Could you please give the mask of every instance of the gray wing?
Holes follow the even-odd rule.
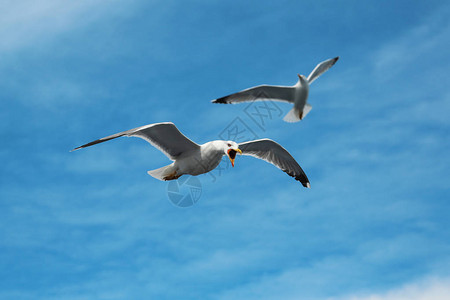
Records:
[[[248,155],[253,156],[257,158],[262,159],[274,165],[280,169],[296,179],[296,180],[301,182],[304,187],[310,188],[310,184],[308,179],[306,175],[302,169],[292,156],[291,156],[287,150],[277,143],[269,139],[263,139],[259,140],[251,141],[239,144],[239,149],[243,152],[242,155]]]
[[[185,152],[188,152],[199,148],[200,146],[189,139],[180,132],[173,123],[169,122],[165,123],[158,123],[146,125],[112,135],[99,139],[73,149],[72,151],[87,147],[113,139],[123,136],[132,136],[139,137],[147,141],[161,151],[172,160],[174,160],[180,155]]]
[[[280,101],[292,103],[294,99],[295,88],[287,86],[281,86],[262,85],[246,89],[241,91],[227,96],[212,100],[212,103],[221,103],[225,104],[245,102],[259,100],[267,100]]]
[[[329,59],[318,64],[315,68],[310,74],[307,79],[309,83],[310,84],[321,75],[329,69],[336,63],[339,58],[340,57],[334,57],[336,58]]]

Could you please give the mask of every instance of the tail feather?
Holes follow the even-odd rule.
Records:
[[[306,103],[303,109],[303,112],[302,119],[306,117],[307,114],[311,111],[312,107],[309,103]]]
[[[297,122],[301,120],[300,117],[300,112],[294,107],[289,111],[283,119],[285,122],[294,123],[292,122]]]
[[[285,122],[294,123],[292,122],[297,122],[301,120],[311,111],[312,107],[309,103],[308,104],[307,102],[302,111],[300,111],[294,107],[289,111],[283,119]]]
[[[159,180],[164,181],[168,180],[168,176],[169,178],[175,171],[172,164],[165,166],[157,169],[148,171],[147,173],[151,176]]]

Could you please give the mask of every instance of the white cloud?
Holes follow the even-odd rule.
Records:
[[[119,5],[120,1],[115,0],[111,1],[101,1],[97,0],[87,1],[74,1],[40,0],[36,1],[28,0],[23,1],[0,1],[0,52],[8,52],[16,50],[26,46],[35,45],[51,39],[68,30],[85,26],[95,20],[100,16],[106,13],[117,12],[123,11],[127,7],[131,7],[131,5],[127,0],[127,5]]]
[[[399,288],[396,288],[389,291],[377,294],[372,294],[364,296],[352,296],[340,298],[340,299],[361,300],[446,300],[450,299],[450,278],[432,278],[430,279],[426,279],[419,282],[408,284]]]
[[[382,76],[386,80],[393,78],[405,68],[411,65],[415,65],[422,60],[430,57],[430,52],[434,56],[445,55],[450,29],[448,18],[450,13],[448,7],[443,7],[434,14],[425,19],[423,23],[418,25],[396,39],[380,47],[373,57],[375,73]],[[423,76],[423,69],[420,74]]]

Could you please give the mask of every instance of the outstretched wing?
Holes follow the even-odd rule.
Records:
[[[337,61],[340,58],[338,57],[334,57],[336,58],[329,59],[318,64],[315,68],[310,74],[307,79],[309,83],[310,84],[322,74],[332,67]]]
[[[212,100],[212,103],[221,103],[225,104],[245,102],[259,100],[268,100],[288,102],[292,103],[294,100],[294,95],[295,91],[294,87],[282,86],[260,85],[260,86],[253,87],[227,96]]]
[[[296,180],[301,182],[304,187],[310,188],[310,184],[308,179],[306,175],[302,169],[292,156],[291,156],[287,150],[277,143],[269,139],[263,139],[259,140],[251,141],[239,144],[239,148],[242,152],[243,155],[248,155],[253,156],[257,158],[262,159],[274,165],[280,169],[296,179]]]
[[[72,150],[73,151],[100,143],[123,136],[132,136],[139,137],[147,141],[161,151],[172,160],[174,160],[183,153],[198,149],[200,146],[189,139],[180,132],[173,123],[169,122],[165,123],[158,123],[146,125],[112,135],[99,139],[78,147]]]

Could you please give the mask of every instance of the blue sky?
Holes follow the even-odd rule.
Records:
[[[335,300],[448,299],[450,295],[449,175],[450,171],[450,91],[448,79],[450,32],[450,6],[444,1],[262,1],[250,3],[241,1],[73,1],[0,1],[0,117],[2,146],[0,150],[0,299],[300,299]],[[273,138],[290,151],[308,175],[313,189],[304,189],[299,183],[265,162],[248,157],[237,157],[235,168],[199,176],[203,191],[197,204],[188,208],[178,208],[168,200],[167,184],[156,180],[145,173],[169,163],[165,156],[142,140],[123,138],[69,154],[70,149],[100,137],[150,123],[173,121],[183,133],[200,144],[217,138],[238,121],[245,124],[257,137]],[[297,73],[308,75],[318,62],[339,55],[341,60],[311,86],[309,101],[314,108],[304,121],[289,125],[273,114],[258,125],[250,116],[255,107],[212,105],[212,99],[258,84],[294,85]],[[286,104],[277,104],[276,114],[290,110]]]

